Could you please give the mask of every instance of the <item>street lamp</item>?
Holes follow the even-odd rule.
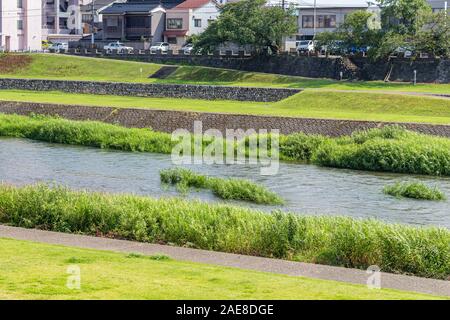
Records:
[[[95,42],[94,28],[95,24],[95,0],[92,0],[92,17],[91,22],[92,20],[91,29],[92,27],[91,34],[91,42],[92,48],[94,48]]]

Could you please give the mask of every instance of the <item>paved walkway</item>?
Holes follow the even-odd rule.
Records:
[[[353,283],[366,285],[369,275],[363,270],[336,267],[295,262],[265,258],[193,249],[118,240],[37,230],[4,226],[0,225],[0,237],[22,240],[84,248],[151,255],[158,253],[167,255],[176,260],[210,264],[289,275]],[[436,280],[395,274],[381,273],[381,287],[450,297],[450,281]]]
[[[450,99],[450,94],[442,93],[423,92],[405,91],[386,90],[378,89],[367,90],[353,89],[338,89],[316,88],[307,88],[309,89],[304,89],[305,91],[326,92],[349,93],[361,93],[376,94],[395,95],[414,96],[434,98],[441,99]]]

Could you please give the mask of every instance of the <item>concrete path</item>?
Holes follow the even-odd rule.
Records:
[[[368,90],[350,89],[344,90],[346,89],[338,89],[316,88],[309,88],[303,90],[305,91],[326,92],[349,93],[358,93],[377,94],[392,95],[415,96],[433,98],[450,100],[450,94],[442,93],[419,92],[399,91],[394,91],[378,89]]]
[[[0,225],[0,238],[7,238],[83,248],[114,251],[128,253],[138,253],[146,255],[165,254],[176,260],[210,264],[289,275],[345,282],[366,285],[370,275],[363,270],[336,267],[295,262],[265,258],[193,249],[135,242],[61,233],[5,226]],[[450,297],[450,281],[429,279],[410,276],[381,273],[381,287]]]

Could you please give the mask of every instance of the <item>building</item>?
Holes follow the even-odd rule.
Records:
[[[335,31],[337,27],[344,22],[347,15],[358,10],[369,10],[378,11],[379,9],[369,5],[367,0],[344,0],[340,1],[330,0],[316,0],[316,6],[314,6],[313,1],[299,1],[297,6],[298,10],[298,29],[297,40],[308,40],[313,39],[315,34],[327,31]]]
[[[446,9],[445,4],[447,1],[447,6],[450,5],[450,1],[446,0],[428,0],[428,2],[432,8],[433,12],[436,12],[441,11]]]
[[[129,0],[123,3],[114,3],[100,11],[103,21],[103,40],[116,40],[127,41],[146,40],[151,43],[160,42],[164,40],[164,34],[166,23],[166,11],[175,7],[184,1],[182,0]]]
[[[166,29],[164,32],[164,39],[174,48],[180,48],[186,41],[188,36],[197,35],[204,31],[212,21],[216,20],[220,13],[218,2],[211,0],[187,0],[166,12]]]
[[[82,27],[80,6],[87,0],[42,0],[42,32],[43,40],[47,40],[55,42],[66,42],[79,40],[82,36]]]
[[[40,1],[32,0],[0,0],[0,49],[5,51],[40,50],[42,45],[41,38],[41,18],[42,14]]]
[[[105,9],[110,5],[115,2],[124,2],[127,0],[85,0],[83,4],[82,4],[80,8],[81,12],[82,25],[83,33],[85,34],[92,33],[92,26],[94,26],[94,33],[102,29],[102,15],[99,14],[99,12]]]

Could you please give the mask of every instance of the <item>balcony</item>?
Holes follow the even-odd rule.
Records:
[[[149,38],[151,35],[151,28],[147,27],[127,27],[125,30],[127,40],[128,39],[139,39],[143,36],[147,38]]]

